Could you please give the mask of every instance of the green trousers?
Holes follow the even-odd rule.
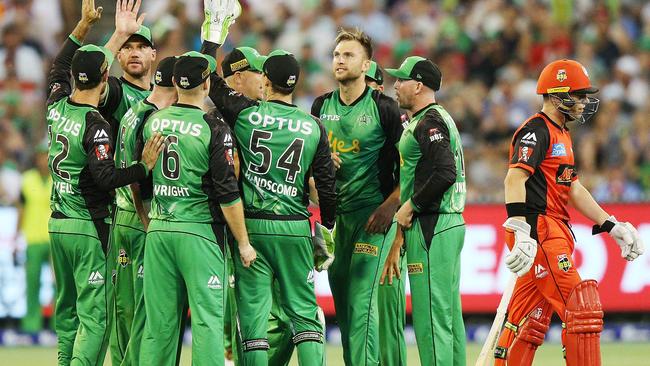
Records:
[[[288,365],[293,353],[295,347],[292,340],[293,335],[292,333],[290,320],[278,303],[280,292],[277,280],[273,282],[273,294],[272,305],[268,322],[267,336],[269,343],[268,355],[269,359],[268,364],[271,365],[283,366]],[[224,344],[225,348],[231,350],[234,364],[239,366],[242,353],[241,344],[241,337],[238,329],[237,308],[235,298],[234,260],[240,260],[238,256],[234,258],[231,255],[228,260],[229,263],[228,267],[231,273],[230,285],[228,291],[224,334],[225,340]]]
[[[43,322],[42,307],[40,303],[41,275],[42,264],[50,262],[50,244],[47,242],[43,243],[28,244],[26,250],[26,261],[25,265],[26,277],[26,287],[27,313],[21,320],[21,331],[29,333],[37,333],[43,329]],[[53,320],[49,323],[53,324]]]
[[[328,271],[329,282],[335,305],[336,317],[341,333],[345,365],[351,366],[380,365],[380,335],[378,301],[379,281],[385,260],[395,234],[368,234],[365,230],[366,222],[376,207],[372,206],[350,213],[338,214],[336,220],[335,259]]]
[[[178,359],[188,304],[191,310],[192,344],[192,362],[193,366],[210,365],[224,365],[224,308],[227,294],[228,278],[227,264],[224,257],[226,236],[226,226],[152,220],[149,226],[145,248],[144,302],[146,314],[146,318],[140,353],[140,365],[175,365]]]
[[[55,311],[55,327],[58,338],[58,365],[103,365],[106,349],[108,344],[110,316],[109,305],[111,301],[111,292],[107,282],[111,280],[107,270],[107,256],[110,228],[106,222],[74,219],[53,219],[49,220],[49,227],[53,265],[58,290]]]
[[[381,363],[382,366],[406,366],[406,344],[404,334],[404,330],[406,322],[406,301],[405,288],[407,272],[407,264],[406,251],[402,250],[399,263],[401,279],[393,278],[393,283],[388,285],[388,279],[378,289],[379,332],[380,351]],[[389,233],[386,239],[394,238],[394,234]]]
[[[136,305],[143,300],[143,276],[145,232],[137,213],[123,210],[118,208],[116,212],[112,227],[110,264],[115,277],[114,290],[114,301],[112,305],[113,314],[111,328],[110,347],[112,363],[114,366],[125,365],[138,365],[139,352],[145,317],[143,305],[136,313]]]
[[[234,260],[235,268],[235,286],[243,353],[240,364],[245,366],[256,365],[271,365],[269,358],[268,320],[272,305],[273,292],[272,282],[277,279],[279,290],[279,304],[290,319],[293,338],[290,340],[296,345],[300,365],[312,365],[319,366],[324,364],[324,356],[322,324],[318,321],[316,300],[314,290],[313,253],[309,220],[289,221],[247,219],[246,223],[251,243],[257,252],[257,259],[251,267],[245,269],[239,260]]]
[[[408,269],[411,291],[413,322],[421,365],[428,366],[466,366],[465,348],[466,344],[459,289],[460,273],[460,257],[465,235],[465,227],[462,214],[441,214],[436,218],[431,215],[415,218],[412,227],[404,232],[407,251]]]

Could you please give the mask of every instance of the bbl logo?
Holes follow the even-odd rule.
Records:
[[[566,80],[567,78],[566,70],[565,69],[561,69],[557,71],[557,73],[556,77],[559,82],[562,82]]]
[[[118,264],[122,266],[124,268],[130,263],[129,258],[125,250],[124,249],[120,249],[119,252],[118,260]]]
[[[571,262],[566,254],[562,254],[557,256],[559,269],[565,272],[568,272],[572,266]]]

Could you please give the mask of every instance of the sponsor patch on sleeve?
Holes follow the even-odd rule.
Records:
[[[431,142],[438,142],[443,140],[444,138],[444,136],[440,132],[438,128],[430,128],[428,134],[429,132],[429,138]]]

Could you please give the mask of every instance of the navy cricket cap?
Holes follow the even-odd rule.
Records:
[[[159,62],[155,73],[154,80],[155,84],[162,87],[173,87],[172,76],[173,76],[174,66],[177,60],[175,56],[171,56],[165,58]]]
[[[250,47],[237,47],[224,58],[221,64],[224,78],[226,78],[238,72],[249,70],[255,72],[263,72],[262,67],[266,57],[260,55],[257,50]]]
[[[263,65],[263,72],[275,87],[279,88],[281,91],[292,92],[297,84],[300,72],[300,67],[294,55],[284,50],[279,49],[271,52],[267,57]]]
[[[76,84],[91,84],[100,82],[104,73],[110,68],[114,57],[110,51],[104,47],[91,44],[88,44],[76,50],[71,62],[71,71]]]
[[[178,57],[174,65],[173,74],[176,85],[182,89],[192,89],[198,86],[209,77],[210,74],[216,70],[216,61],[213,57],[194,51],[190,51]]]

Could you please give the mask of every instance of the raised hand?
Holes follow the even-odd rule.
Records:
[[[227,36],[229,28],[241,14],[242,10],[238,0],[204,0],[204,7],[205,19],[201,28],[201,38],[212,43],[223,44]]]
[[[82,0],[81,21],[88,25],[92,25],[96,23],[101,17],[103,10],[102,6],[95,8],[95,0]]]
[[[141,14],[138,18],[138,12],[141,5],[141,0],[117,0],[116,5],[115,22],[116,32],[119,33],[129,35],[136,33],[142,24],[146,14]]]

